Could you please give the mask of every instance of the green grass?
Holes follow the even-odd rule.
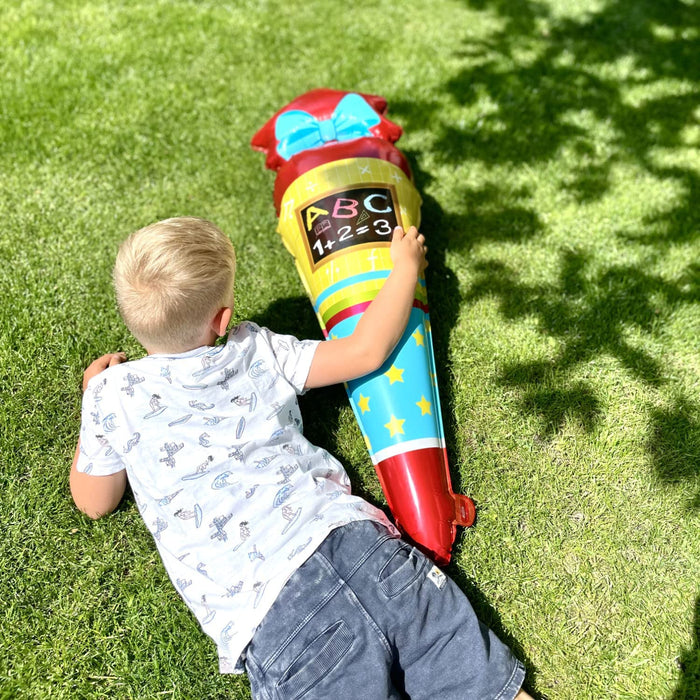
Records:
[[[700,112],[700,8],[695,0],[462,0],[343,2],[270,0],[261,2],[6,0],[0,9],[0,462],[0,698],[247,698],[247,680],[217,675],[215,650],[172,589],[130,497],[112,517],[93,524],[72,508],[67,476],[78,430],[81,370],[97,355],[118,349],[140,353],[119,321],[109,283],[117,243],[130,231],[160,217],[187,214],[209,217],[231,235],[238,249],[237,318],[250,318],[280,330],[321,336],[290,259],[276,235],[271,175],[248,140],[273,112],[300,93],[319,85],[382,94],[389,100],[391,117],[406,129],[401,142],[423,197],[423,228],[431,246],[428,282],[442,400],[455,486],[478,502],[478,525],[459,534],[449,572],[471,597],[480,615],[517,651],[528,667],[527,689],[539,698],[696,698],[700,696]],[[333,388],[303,399],[308,435],[344,459],[358,491],[378,504],[383,499],[342,389]]]

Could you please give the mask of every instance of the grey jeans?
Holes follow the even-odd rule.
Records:
[[[464,593],[418,550],[389,534],[380,524],[364,520],[334,530],[313,555],[291,577],[257,631],[247,651],[246,665],[254,698],[269,700],[321,699],[332,700],[407,698],[414,700],[488,699],[512,700],[518,692],[525,676],[524,668],[492,631],[480,623]]]

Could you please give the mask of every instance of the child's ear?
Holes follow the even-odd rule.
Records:
[[[223,307],[218,310],[211,323],[210,327],[216,334],[218,338],[226,334],[227,329],[232,317],[232,307]]]

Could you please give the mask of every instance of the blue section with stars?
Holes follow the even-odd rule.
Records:
[[[413,308],[407,327],[397,347],[382,367],[377,371],[360,379],[348,382],[347,391],[357,419],[366,441],[371,457],[387,449],[394,449],[404,443],[417,440],[432,440],[436,444],[444,445],[444,437],[436,376],[429,317],[422,309]],[[346,337],[352,333],[361,316],[357,315],[340,322],[333,328],[332,337]]]

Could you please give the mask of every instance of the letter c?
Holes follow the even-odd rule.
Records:
[[[364,203],[365,207],[370,211],[377,213],[387,213],[393,210],[389,204],[386,209],[379,209],[372,206],[371,201],[377,197],[387,200],[387,196],[379,193],[373,193],[365,198]]]

